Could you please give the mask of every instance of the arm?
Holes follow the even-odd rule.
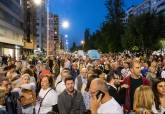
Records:
[[[57,102],[58,106],[58,109],[60,114],[67,114],[67,111],[66,113],[65,108],[63,102],[62,97],[60,94],[58,98],[58,104]],[[65,103],[65,102],[64,101],[64,103]]]
[[[84,114],[84,113],[86,110],[85,105],[82,94],[80,94],[80,114]]]

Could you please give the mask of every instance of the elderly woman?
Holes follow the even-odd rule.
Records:
[[[30,75],[28,74],[23,74],[20,78],[19,83],[13,88],[13,92],[14,91],[19,93],[22,107],[22,110],[23,114],[29,114],[33,113],[34,105],[36,96],[35,95],[35,84],[31,83],[30,82]]]
[[[55,90],[53,88],[53,78],[50,76],[45,75],[41,77],[41,82],[40,80],[41,88],[39,92],[37,102],[35,108],[36,114],[45,114],[53,110],[56,110],[57,108],[57,94]]]

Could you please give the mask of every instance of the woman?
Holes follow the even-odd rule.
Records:
[[[14,88],[13,91],[18,91],[20,95],[21,104],[22,106],[22,110],[23,114],[28,114],[33,113],[34,105],[36,96],[35,93],[35,84],[31,83],[30,82],[30,75],[28,74],[23,74],[20,79],[20,81],[18,85],[16,85],[18,86]],[[29,97],[30,96],[32,97]]]
[[[155,104],[152,109],[154,113],[159,114],[164,114],[165,112],[165,79],[161,79],[163,78],[160,79],[155,83],[153,87],[153,91],[155,95]]]
[[[156,76],[156,67],[149,67],[149,71],[146,76],[146,78],[150,81],[151,85],[153,85],[157,79]]]
[[[40,80],[41,84],[40,82],[41,86],[41,88],[39,92],[37,101],[35,109],[36,113],[37,114],[45,114],[53,110],[56,110],[57,108],[57,94],[55,90],[53,88],[53,78],[49,76],[45,75],[41,77],[41,82]]]
[[[135,112],[135,114],[144,114],[142,113],[146,114],[150,114],[152,113],[151,108],[152,110],[152,106],[154,103],[154,95],[151,88],[149,87],[151,86],[144,86],[142,85],[136,89],[135,92],[134,97],[134,101],[133,108]]]
[[[98,77],[95,75],[90,75],[92,76],[88,77],[87,81],[87,85],[86,86],[85,91],[82,92],[83,98],[85,105],[87,111],[89,111],[90,107],[90,99],[91,97],[89,91],[90,85],[92,80]]]

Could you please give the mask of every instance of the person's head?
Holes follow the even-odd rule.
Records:
[[[156,72],[156,68],[154,67],[149,67],[149,70],[150,72],[155,74]]]
[[[94,79],[98,78],[97,75],[93,74],[94,75],[91,74],[87,79],[87,84],[85,90],[86,91],[88,92],[90,87],[91,81]]]
[[[116,73],[115,75],[115,72],[110,72],[107,76],[106,80],[107,82],[108,83],[116,85],[119,83],[119,77]]]
[[[90,90],[89,88],[90,92],[90,93],[92,97],[96,96],[96,95],[99,90],[105,93],[105,96],[110,94],[108,92],[108,87],[105,81],[102,80],[98,78],[97,78],[93,80],[92,81],[90,85]]]
[[[110,64],[105,64],[105,70],[110,70]]]
[[[53,88],[54,84],[53,83],[53,78],[52,77],[47,75],[43,75],[41,78],[41,87],[42,89],[46,89],[50,87]]]
[[[139,62],[137,61],[133,61],[132,64],[132,68],[131,68],[133,75],[138,76],[141,74],[141,66]]]
[[[23,74],[21,77],[21,84],[26,84],[30,82],[30,75],[28,74]]]
[[[17,69],[21,69],[22,67],[22,62],[21,61],[17,61],[16,63],[16,67]]]
[[[75,70],[77,70],[78,66],[76,63],[73,63],[72,65],[72,69]]]
[[[144,108],[144,110],[147,112],[151,112],[152,105],[154,104],[154,95],[150,86],[144,86],[142,85],[135,90],[134,99],[133,109],[135,110],[137,114],[141,114],[139,113],[143,110],[140,110]]]
[[[6,78],[4,78],[1,83],[1,89],[3,89],[6,93],[10,91],[9,90],[11,89],[11,84],[10,84],[8,79]]]
[[[124,68],[127,68],[125,69],[129,68],[129,63],[128,62],[124,62],[123,64]]]
[[[15,71],[16,66],[13,64],[9,66],[8,67],[9,72],[11,72],[11,73]]]
[[[69,76],[65,78],[65,83],[66,89],[69,93],[73,93],[74,91],[74,78],[73,80],[72,76]]]
[[[87,68],[82,68],[80,72],[81,73],[81,77],[82,76],[85,78],[87,78]]]
[[[34,76],[34,74],[32,70],[28,68],[22,70],[22,74],[29,74],[30,76]]]
[[[164,96],[165,96],[165,79],[161,78],[162,79],[158,79],[153,85],[153,90],[155,97],[155,105],[157,110],[160,110],[160,103],[161,105],[160,98]]]
[[[62,70],[61,75],[61,76],[64,81],[66,77],[68,77],[69,74],[70,76],[70,71],[69,70],[65,68],[65,69]]]
[[[158,97],[165,96],[165,79],[161,78],[162,79],[158,79],[154,85],[153,88],[153,90],[156,95],[156,97]]]

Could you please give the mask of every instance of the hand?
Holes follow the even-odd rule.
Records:
[[[98,99],[97,100],[96,96],[93,96],[90,102],[90,109],[92,113],[93,114],[97,114],[97,110],[99,107],[101,102],[102,96],[102,95],[101,93]]]
[[[121,85],[121,88],[129,88],[129,85],[125,84]]]

